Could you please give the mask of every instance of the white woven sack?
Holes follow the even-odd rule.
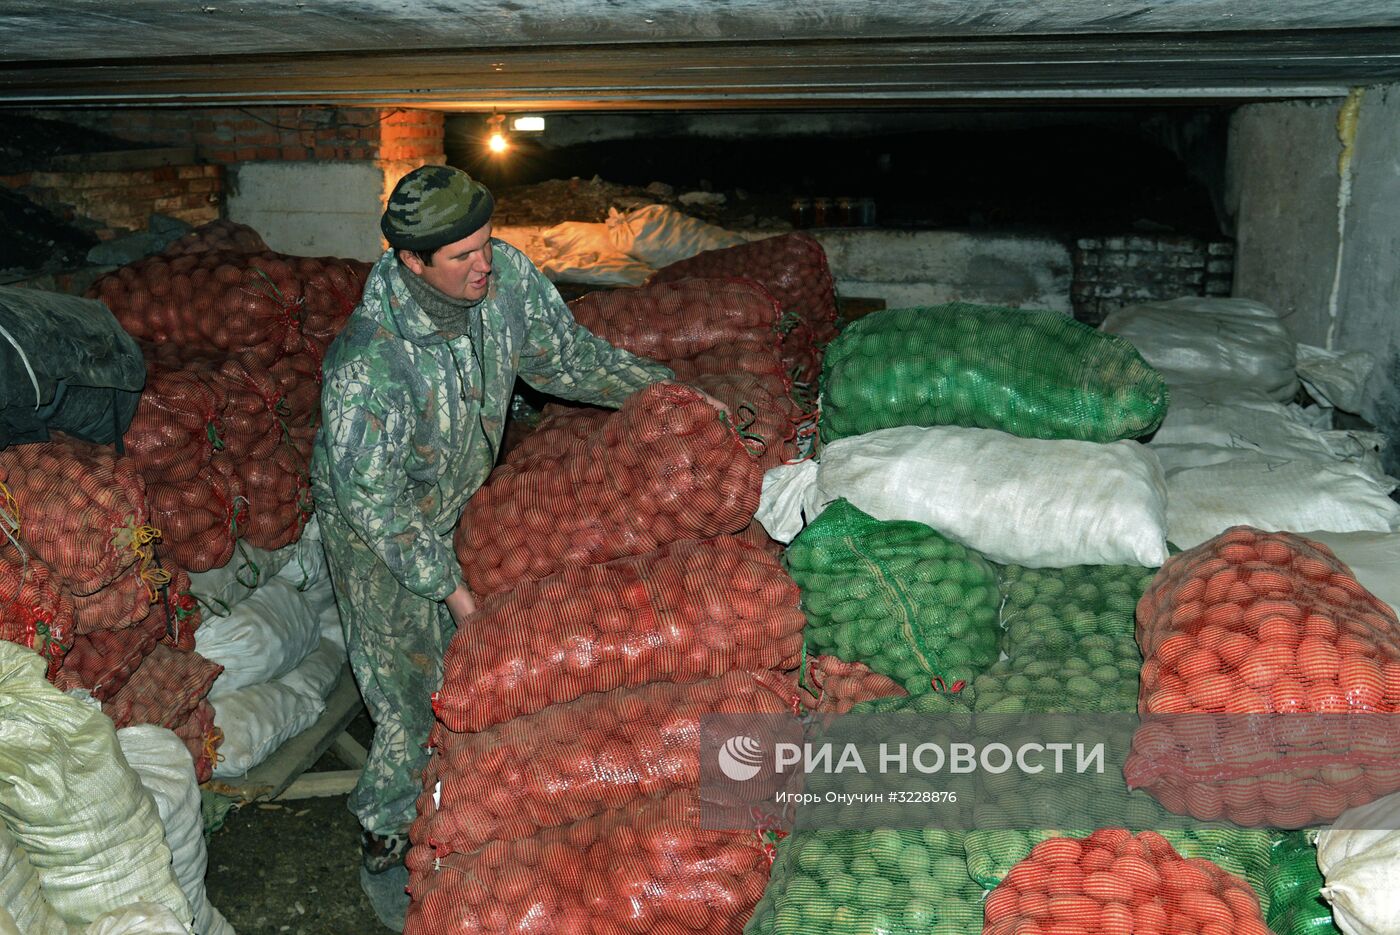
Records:
[[[183,935],[188,931],[165,906],[151,903],[136,903],[106,914],[82,930],[82,935]]]
[[[636,208],[624,213],[611,208],[607,222],[608,235],[613,249],[630,255],[651,267],[658,268],[692,257],[704,251],[739,245],[749,242],[743,236],[685,214],[667,205],[653,204]]]
[[[318,649],[293,671],[280,679],[244,688],[210,701],[215,709],[215,723],[225,734],[219,750],[220,758],[212,774],[217,778],[238,778],[263,761],[283,743],[311,726],[325,710],[326,700],[336,684],[345,662],[345,650],[331,641],[323,640]]]
[[[203,603],[205,616],[211,613],[226,613],[251,594],[260,586],[273,578],[293,557],[298,545],[293,543],[274,551],[263,550],[240,541],[230,561],[220,568],[190,574],[192,594]]]
[[[289,582],[299,590],[304,591],[323,581],[329,581],[329,569],[325,556],[319,523],[314,513],[304,527],[300,538],[285,548],[289,551],[288,558],[277,573],[277,577]]]
[[[1298,388],[1295,345],[1275,312],[1263,304],[1244,299],[1186,297],[1168,301],[1133,304],[1109,314],[1100,329],[1121,336],[1134,345],[1148,363],[1161,372],[1171,391],[1187,386],[1225,402],[1253,393],[1281,402],[1293,398]]]
[[[883,520],[915,520],[997,561],[1039,568],[1098,563],[1158,566],[1165,560],[1166,494],[1160,463],[1148,448],[1131,440],[1104,444],[1080,441],[1027,439],[992,430],[942,426],[891,428],[837,440],[824,449],[815,482],[826,499],[843,497],[868,514]]]
[[[1349,809],[1317,837],[1318,864],[1326,880],[1321,894],[1332,906],[1334,920],[1345,935],[1400,935],[1400,830],[1400,792],[1359,807]]]
[[[204,883],[207,866],[207,845],[204,837],[200,793],[190,754],[183,741],[170,730],[152,725],[139,725],[118,730],[117,737],[128,763],[136,772],[143,786],[153,797],[165,829],[165,841],[171,852],[173,871],[193,910],[195,935],[234,935],[234,930],[208,901]]]
[[[21,935],[69,935],[69,927],[53,910],[44,899],[38,877],[26,853],[4,825],[0,823],[0,909],[7,913],[2,918]],[[0,935],[8,935],[5,926],[0,923]]]
[[[1235,525],[1243,524],[1270,531],[1388,532],[1400,527],[1400,506],[1387,496],[1388,485],[1379,485],[1369,471],[1357,465],[1319,460],[1275,460],[1254,454],[1204,466],[1167,470],[1168,537],[1178,548],[1191,548]]]
[[[209,695],[213,699],[248,686],[263,683],[292,671],[316,648],[320,639],[320,623],[302,594],[284,578],[277,577],[258,589],[226,616],[207,614],[195,634],[195,650],[206,658],[223,666],[224,670],[213,683]]]
[[[1310,394],[1321,403],[1351,413],[1359,413],[1363,403],[1366,386],[1376,361],[1374,356],[1365,351],[1335,351],[1299,343],[1296,350],[1298,375]]]
[[[159,902],[183,920],[193,919],[192,911],[171,870],[171,857],[156,807],[121,754],[111,721],[103,714],[62,693],[44,680],[45,663],[36,653],[11,643],[0,642],[0,817],[28,854],[49,905],[70,924],[87,924],[107,912],[140,901]]]

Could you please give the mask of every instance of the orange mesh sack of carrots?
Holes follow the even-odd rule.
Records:
[[[1124,829],[1101,829],[1082,839],[1059,837],[1040,842],[1026,859],[1015,865],[984,902],[984,935],[1268,935],[1257,897],[1249,885],[1208,860],[1183,858],[1164,837],[1148,830],[1136,835]]]
[[[0,452],[0,483],[6,486],[19,524],[17,538],[27,550],[35,554],[58,575],[71,595],[89,595],[111,581],[137,561],[148,568],[156,530],[147,525],[146,492],[143,480],[130,459],[115,456],[110,448],[59,435],[49,442],[16,446]],[[0,542],[0,550],[14,547]]]
[[[497,469],[467,504],[453,542],[467,582],[477,594],[489,595],[565,569],[650,552],[665,543],[740,531],[752,520],[758,501],[763,474],[744,440],[695,390],[676,384],[655,384],[631,396],[619,411],[608,416],[591,434],[550,459],[535,445],[527,458]]]
[[[468,853],[492,841],[529,837],[544,829],[588,818],[644,798],[654,798],[676,789],[697,787],[700,777],[701,720],[705,715],[727,713],[792,713],[798,704],[795,686],[777,672],[732,672],[704,681],[681,684],[663,682],[587,695],[473,734],[457,734],[438,728],[433,737],[434,755],[412,840],[432,846],[436,852]]]
[[[52,678],[72,644],[74,611],[72,600],[61,588],[61,583],[44,563],[33,556],[23,557],[0,549],[0,639],[28,647],[43,656],[48,662],[47,676]]]
[[[449,731],[473,732],[596,692],[660,681],[683,683],[718,677],[731,670],[792,669],[799,663],[804,619],[798,607],[798,588],[773,558],[756,548],[730,537],[676,542],[643,556],[569,570],[541,581],[523,582],[510,592],[491,596],[457,632],[446,654],[444,684],[434,703],[438,718]]]
[[[699,823],[700,807],[694,792],[678,791],[510,842],[494,842],[469,855],[438,854],[424,845],[414,845],[407,858],[411,899],[404,935],[485,935],[508,932],[571,935],[636,932],[657,935],[689,935],[696,932],[739,935],[765,887],[771,866],[764,839],[758,833],[703,830]]]
[[[1400,705],[1400,625],[1393,610],[1360,585],[1349,569],[1325,546],[1294,534],[1238,526],[1167,561],[1137,606],[1138,640],[1144,654],[1139,705],[1140,714],[1184,716],[1148,719],[1139,730],[1126,769],[1130,785],[1147,788],[1167,809],[1205,819],[1224,817],[1241,824],[1288,828],[1317,824],[1400,787],[1396,730],[1388,726]],[[1282,725],[1227,715],[1296,715]],[[1210,751],[1215,778],[1206,778],[1194,755]],[[1354,723],[1324,715],[1371,715]]]

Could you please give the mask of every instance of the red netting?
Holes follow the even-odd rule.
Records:
[[[805,678],[804,707],[819,713],[844,714],[857,703],[883,697],[908,695],[906,690],[885,675],[874,672],[862,663],[845,661],[833,656],[820,655],[808,657]]]
[[[1136,835],[1124,829],[1102,829],[1083,839],[1053,837],[1035,846],[1028,857],[1016,864],[985,900],[983,935],[1026,935],[1030,933],[1104,935],[1146,935],[1150,933],[1199,933],[1203,935],[1268,935],[1257,897],[1249,884],[1206,859],[1181,857],[1164,837],[1149,830]]]
[[[1383,728],[1385,720],[1373,716],[1400,710],[1400,624],[1392,610],[1358,583],[1351,571],[1324,545],[1287,532],[1270,533],[1239,525],[1203,544],[1168,559],[1137,606],[1138,640],[1144,652],[1139,705],[1141,714],[1204,716],[1160,719],[1139,733],[1125,771],[1133,785],[1147,787],[1170,810],[1213,818],[1223,816],[1242,824],[1296,827],[1328,821],[1349,805],[1361,804],[1400,787],[1400,767],[1391,756],[1365,764],[1360,739],[1338,751],[1344,758],[1322,766],[1300,759],[1337,731],[1336,722],[1312,715],[1373,715],[1360,725]],[[1271,736],[1278,745],[1261,751],[1263,728],[1240,716],[1276,713],[1297,716],[1296,726]],[[1192,778],[1190,751],[1224,751],[1223,772],[1215,779]]]
[[[322,354],[344,325],[350,314],[360,301],[372,264],[354,260],[329,257],[315,258],[293,258],[294,266],[303,283],[303,293],[306,297],[303,331],[317,346]],[[319,363],[320,354],[315,356]]]
[[[145,486],[131,459],[117,457],[111,449],[57,434],[48,442],[15,446],[0,452],[0,484],[6,485],[21,519],[18,538],[62,579],[69,592],[76,595],[88,595],[110,582],[133,563],[149,559],[151,535],[147,522]],[[0,541],[0,551],[9,545]]]
[[[239,355],[225,360],[218,368],[216,379],[223,387],[228,401],[222,415],[225,427],[225,454],[236,463],[248,460],[260,460],[270,457],[279,444],[285,440],[290,412],[283,400],[283,392],[272,372],[247,355]]]
[[[223,218],[202,225],[166,247],[161,254],[170,257],[214,251],[254,253],[264,252],[269,249],[255,229]]]
[[[269,458],[237,462],[234,467],[244,486],[244,494],[248,503],[249,520],[244,535],[248,543],[259,548],[274,550],[297,540],[313,511],[308,472],[308,460],[301,450],[306,448],[305,436],[292,432],[290,443],[278,445]]]
[[[539,933],[545,935],[640,932],[667,935],[741,932],[768,880],[770,861],[757,834],[701,830],[694,793],[677,792],[509,843],[495,842],[472,854],[439,856],[424,845],[413,846],[408,856],[411,900],[404,935],[465,935],[469,933]]]
[[[73,606],[70,597],[62,590],[60,582],[40,559],[32,555],[26,560],[12,550],[0,552],[0,638],[33,649],[49,661],[48,675],[53,678],[73,639]]]
[[[199,702],[184,723],[172,728],[175,734],[184,742],[194,761],[197,782],[203,783],[210,780],[219,755],[217,751],[223,740],[223,732],[214,725],[214,708],[205,700]]]
[[[72,598],[74,630],[79,635],[101,630],[121,630],[145,619],[152,607],[153,583],[144,575],[139,565],[133,565],[111,582],[90,595]]]
[[[552,463],[573,455],[576,450],[585,450],[587,442],[598,434],[612,412],[601,408],[568,406],[551,403],[544,407],[540,424],[505,457],[504,463],[519,468],[540,463]]]
[[[789,374],[782,355],[769,346],[749,341],[740,341],[727,346],[706,351],[689,358],[676,358],[667,364],[679,381],[691,383],[706,375],[726,375],[744,373],[762,377],[777,377],[788,383]]]
[[[144,620],[123,630],[100,630],[74,637],[72,646],[52,681],[62,690],[86,688],[101,702],[111,698],[124,686],[165,633],[166,625],[163,614],[148,614]]]
[[[498,468],[470,500],[459,523],[454,542],[468,584],[479,594],[491,594],[572,566],[603,562],[624,556],[644,554],[669,541],[738,531],[750,522],[757,506],[763,472],[741,438],[695,390],[672,384],[655,384],[633,395],[619,411],[608,416],[588,438],[562,451],[557,461],[543,458],[537,445],[526,463]]]
[[[160,552],[185,569],[200,572],[224,566],[232,556],[236,540],[250,525],[248,502],[243,491],[243,482],[238,474],[225,472],[230,466],[221,454],[216,462],[202,468],[193,479],[178,483],[152,483],[147,491],[153,524],[161,530]]]
[[[419,811],[431,803],[435,788],[439,795],[437,808],[414,823],[413,841],[430,844],[437,852],[468,853],[493,840],[515,840],[680,788],[695,788],[699,781],[700,717],[718,712],[792,713],[798,698],[793,684],[774,672],[730,672],[716,679],[686,684],[659,683],[587,695],[473,734],[458,734],[439,728],[433,734],[434,756]]]
[[[307,352],[286,356],[271,368],[271,375],[275,381],[281,404],[279,413],[289,425],[314,426],[319,424],[321,384],[322,375],[320,358]]]
[[[576,320],[598,336],[637,355],[665,363],[744,341],[777,350],[780,342],[776,328],[781,312],[775,298],[753,279],[689,279],[646,286],[589,293],[569,304]]]
[[[659,681],[684,683],[717,677],[729,671],[797,667],[804,618],[798,607],[798,588],[773,558],[728,536],[713,539],[672,543],[648,555],[571,569],[541,581],[522,582],[511,592],[490,596],[455,636],[446,655],[444,685],[434,705],[440,721],[451,731],[476,731],[595,692]]]
[[[223,670],[222,666],[206,659],[195,652],[182,652],[163,645],[156,645],[122,688],[104,702],[103,709],[118,728],[139,724],[149,724],[169,728],[173,728],[187,721],[197,705],[206,697],[214,681]]]
[[[192,582],[188,573],[184,568],[170,568],[167,562],[167,568],[171,576],[170,582],[161,592],[160,603],[156,611],[166,617],[166,631],[160,641],[162,645],[169,646],[182,652],[191,652],[195,646],[195,634],[202,620],[202,614],[197,602],[190,591]]]
[[[798,425],[805,415],[789,393],[785,381],[772,375],[755,375],[744,373],[701,375],[693,381],[694,385],[725,403],[731,409],[735,425],[745,437],[753,436],[762,448],[757,460],[761,470],[766,471],[793,459],[799,454],[796,442]]]
[[[226,400],[221,386],[196,370],[174,369],[153,361],[147,363],[148,377],[135,415],[124,437],[128,453],[148,482],[155,478],[178,481],[191,479],[208,463],[215,450],[223,446],[224,429],[222,415]]]

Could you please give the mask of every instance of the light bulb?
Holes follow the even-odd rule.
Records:
[[[491,152],[496,153],[502,153],[508,148],[508,144],[504,135],[498,132],[491,134],[488,140],[488,146]]]

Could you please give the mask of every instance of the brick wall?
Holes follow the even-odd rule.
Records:
[[[1073,255],[1072,306],[1077,319],[1096,326],[1113,310],[1135,302],[1170,299],[1185,296],[1227,296],[1231,294],[1235,245],[1229,241],[1209,241],[1183,236],[1133,236],[1078,239]]]
[[[33,172],[0,177],[0,185],[14,189],[68,221],[84,219],[97,225],[95,232],[100,239],[107,240],[122,233],[145,229],[152,212],[180,219],[196,226],[218,218],[221,212],[223,188],[222,169],[216,165],[189,165],[118,171]]]

